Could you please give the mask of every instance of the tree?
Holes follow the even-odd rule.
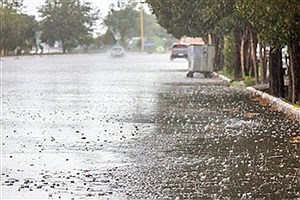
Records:
[[[0,7],[5,8],[11,10],[16,10],[14,11],[20,12],[22,10],[23,6],[23,0],[2,0],[1,3],[2,6]]]
[[[112,45],[116,44],[117,40],[116,40],[114,35],[110,29],[108,29],[105,34],[101,37],[102,39],[103,44],[108,46],[112,46]]]
[[[11,1],[6,0],[2,2],[2,7],[0,8],[1,20],[1,40],[0,49],[4,51],[4,54],[6,54],[10,51],[17,49],[18,55],[22,49],[29,49],[33,46],[35,46],[35,36],[37,29],[37,23],[33,16],[29,16],[21,13],[22,7],[22,1],[11,0]]]
[[[282,55],[281,50],[282,49],[276,48],[270,50],[270,78],[270,93],[273,95],[284,98],[285,97],[284,84],[284,80],[282,64]]]
[[[204,22],[200,16],[202,9],[198,5],[203,1],[198,1],[178,0],[170,1],[150,0],[145,1],[149,4],[152,11],[156,16],[158,23],[167,30],[167,32],[178,38],[185,36],[201,36],[205,35],[204,31],[208,30],[204,27]],[[197,19],[199,20],[192,20]]]
[[[121,43],[123,45],[127,44],[126,43],[128,38],[131,38],[140,34],[139,26],[140,22],[139,19],[140,15],[138,11],[134,9],[134,5],[130,4],[127,4],[126,7],[118,10],[111,9],[111,10],[104,20],[104,24],[107,28],[108,30],[107,34],[113,34],[115,39]]]
[[[146,36],[150,38],[152,37],[167,38],[171,38],[171,35],[167,33],[167,31],[157,23],[155,16],[151,14],[150,15],[145,13],[144,16],[144,24],[145,32]]]
[[[239,9],[256,30],[257,30],[260,40],[270,45],[273,50],[271,52],[271,56],[282,56],[277,53],[272,54],[282,48],[282,47],[287,45],[289,49],[290,60],[289,75],[290,80],[289,99],[294,103],[300,100],[300,24],[300,6],[298,0],[270,0],[266,1],[254,0],[244,2],[239,5]],[[284,88],[282,77],[277,76],[283,76],[282,72],[282,65],[278,67],[278,63],[274,62],[270,64],[270,71],[273,71],[270,75],[270,90],[274,96],[282,97],[282,89],[278,90],[278,88]],[[275,84],[271,83],[278,83],[281,85]]]
[[[223,36],[230,35],[234,36],[234,42],[235,44],[233,49],[234,67],[235,76],[237,79],[241,79],[240,50],[240,36],[243,28],[240,24],[239,17],[236,12],[234,12],[235,7],[234,6],[236,0],[229,1],[217,0],[212,1],[208,0],[198,0],[196,1],[182,0],[164,1],[156,0],[147,0],[146,2],[149,4],[152,11],[156,16],[159,24],[163,26],[171,34],[178,38],[185,36],[196,37],[202,37],[206,42],[217,46],[218,51],[222,45],[220,42],[224,41]],[[217,52],[219,56],[218,61],[223,57],[221,53]],[[221,60],[219,63],[223,63]]]
[[[182,0],[163,1],[159,0],[145,0],[150,6],[158,21],[170,33],[177,37],[181,37],[185,35],[192,36],[197,36],[205,38],[209,35],[213,38],[219,38],[212,41],[213,43],[217,41],[222,41],[220,38],[224,36],[233,36],[234,48],[232,49],[234,70],[236,79],[240,79],[249,74],[255,78],[255,82],[259,83],[259,72],[257,64],[256,51],[258,41],[263,46],[270,45],[272,50],[271,54],[272,58],[270,69],[272,73],[270,74],[271,90],[275,96],[282,96],[284,87],[282,68],[278,62],[273,62],[280,59],[278,52],[285,45],[289,46],[290,58],[290,65],[289,69],[290,73],[290,100],[294,103],[300,100],[300,7],[299,0],[268,0],[264,1],[258,0],[233,0],[229,1],[219,0],[198,0],[194,1]],[[266,75],[266,60],[265,51],[261,51],[263,55],[261,56],[264,78]],[[275,87],[281,87],[277,90]]]
[[[81,4],[79,0],[46,0],[45,5],[40,8],[39,11],[41,14],[42,19],[41,24],[41,41],[47,43],[52,46],[57,40],[61,42],[64,53],[80,44],[84,44],[84,42],[88,35],[92,35],[93,27],[95,22],[98,18],[99,10],[93,11],[89,3],[85,3]]]
[[[117,9],[112,8],[108,14],[104,19],[104,25],[108,28],[103,38],[111,44],[113,42],[118,42],[122,45],[126,46],[131,38],[134,37],[140,36],[141,32],[140,31],[141,26],[140,21],[140,11],[136,3],[126,2],[128,3],[120,2]],[[170,38],[170,34],[167,33],[165,29],[160,26],[156,21],[155,15],[145,13],[143,14],[144,24],[144,35],[147,40],[151,39],[153,43],[154,38]],[[112,36],[113,34],[113,40],[111,36]]]

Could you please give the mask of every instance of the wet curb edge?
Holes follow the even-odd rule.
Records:
[[[295,119],[300,121],[300,108],[286,102],[281,99],[268,94],[264,92],[258,90],[252,87],[247,87],[246,90],[249,93],[253,95],[259,96],[263,99],[267,101],[273,106],[275,107],[277,111],[282,112],[287,115],[295,117]],[[216,73],[214,73],[215,76],[230,83],[232,80],[222,75],[220,75]]]
[[[254,89],[256,88],[251,87],[247,87],[246,90],[248,92],[254,95],[259,96],[263,99],[266,100],[280,112],[282,112],[287,115],[290,115],[294,117],[298,120],[300,120],[300,108],[292,105],[286,102],[281,99],[270,95],[261,91]]]

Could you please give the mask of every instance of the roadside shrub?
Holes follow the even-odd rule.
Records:
[[[251,76],[246,76],[244,80],[245,85],[247,86],[251,86],[255,85],[255,81],[254,78],[250,77]]]

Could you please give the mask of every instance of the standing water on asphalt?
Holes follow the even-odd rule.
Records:
[[[95,55],[65,55],[10,57],[2,58],[2,116],[1,139],[1,199],[8,199],[189,199],[300,199],[300,157],[299,144],[291,144],[291,137],[300,134],[300,122],[292,120],[268,107],[262,107],[241,90],[233,89],[217,78],[205,78],[199,73],[192,79],[186,78],[187,64],[185,60],[169,61],[166,54],[152,54],[146,55],[128,54],[123,58],[114,59],[105,54]]]

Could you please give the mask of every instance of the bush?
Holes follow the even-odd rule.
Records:
[[[254,78],[250,77],[251,76],[246,76],[244,80],[245,85],[247,86],[251,86],[255,85],[255,81]]]
[[[229,85],[232,87],[237,89],[241,89],[245,88],[245,83],[242,81],[234,81]]]

